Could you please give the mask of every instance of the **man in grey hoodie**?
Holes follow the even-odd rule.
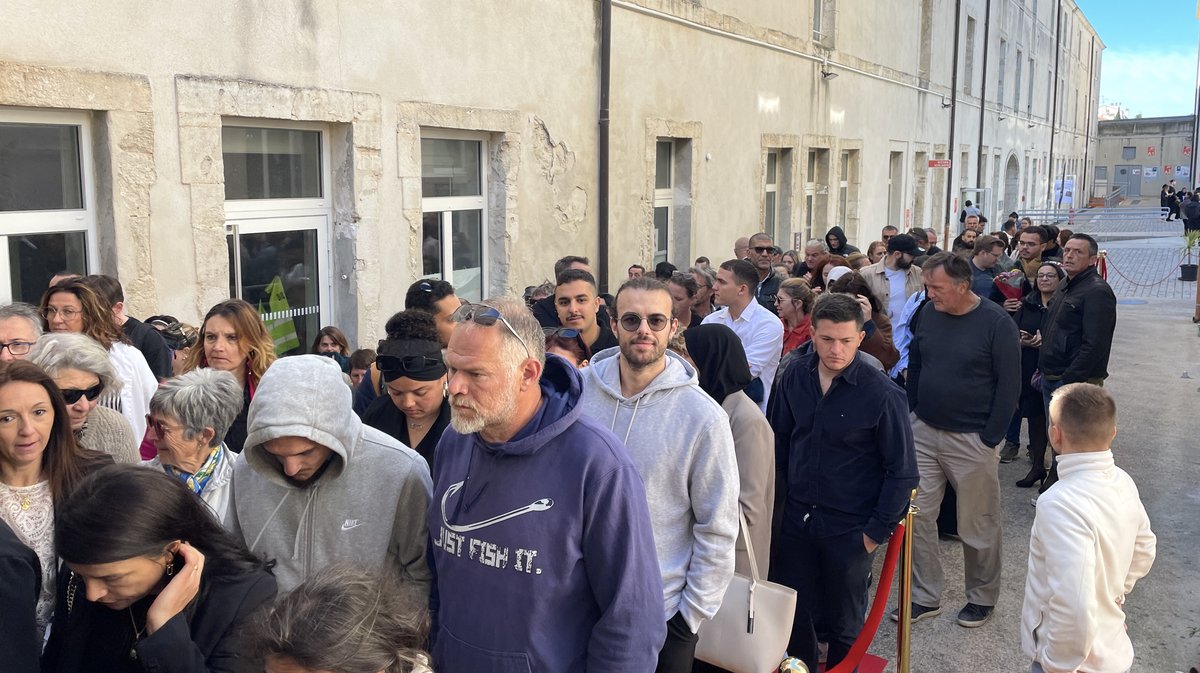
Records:
[[[608,349],[596,355],[584,372],[583,412],[609,428],[624,441],[645,484],[656,551],[663,582],[667,637],[658,659],[658,673],[691,671],[699,625],[718,611],[733,573],[738,523],[739,478],[728,416],[699,386],[696,370],[675,354],[667,352],[667,343],[679,326],[672,316],[672,298],[665,284],[646,277],[628,280],[617,292],[614,323],[620,349]]]
[[[275,575],[281,591],[290,591],[314,572],[341,561],[395,572],[421,602],[427,599],[431,577],[426,560],[426,517],[432,486],[425,460],[393,438],[362,423],[352,410],[352,396],[335,361],[318,355],[303,355],[278,359],[263,376],[249,408],[245,448],[234,467],[232,502],[225,525],[242,536],[251,551],[276,559]]]

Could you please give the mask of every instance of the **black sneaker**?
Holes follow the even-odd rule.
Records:
[[[911,623],[914,624],[927,618],[933,618],[942,613],[942,607],[929,607],[920,605],[916,603],[911,603]],[[899,622],[899,607],[891,612],[891,617],[892,621]]]
[[[1000,454],[999,463],[1010,463],[1015,461],[1019,454],[1021,444],[1007,441],[1006,442]]]
[[[969,603],[959,612],[957,620],[958,624],[964,627],[971,628],[976,628],[981,626],[987,622],[992,616],[994,609],[992,606],[985,606]]]

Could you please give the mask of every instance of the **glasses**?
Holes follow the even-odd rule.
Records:
[[[67,320],[71,320],[80,315],[83,311],[70,307],[60,309],[53,307],[46,307],[40,311],[41,315],[48,320],[52,320],[57,316],[61,316]]]
[[[1043,279],[1058,279],[1058,273],[1038,273],[1035,277],[1040,280]]]
[[[464,322],[469,321],[482,326],[491,326],[500,321],[507,329],[522,345],[526,351],[528,357],[533,357],[528,345],[498,309],[482,304],[465,302],[450,316],[453,322]]]
[[[798,300],[787,297],[783,295],[774,295],[773,301],[775,305],[781,305],[789,302],[794,303]]]
[[[644,317],[634,313],[626,313],[621,316],[619,320],[620,327],[628,332],[634,332],[639,329],[644,320],[652,331],[658,332],[662,331],[668,326],[671,321],[669,317],[662,314],[654,314]]]
[[[89,401],[94,401],[103,391],[104,387],[102,383],[87,389],[61,389],[60,391],[66,403],[70,405],[77,403],[81,397],[85,397]]]
[[[155,418],[149,414],[145,416],[148,427],[154,430],[155,434],[159,436],[164,436],[170,432],[174,431],[174,428]]]
[[[426,371],[443,365],[442,359],[425,356],[406,356],[378,355],[375,362],[379,370],[385,372],[413,373]]]
[[[28,354],[34,343],[22,341],[14,341],[5,343],[0,342],[0,352],[1,354],[6,347],[12,355],[17,356]]]
[[[750,249],[759,255],[766,254],[770,254],[775,250],[774,246],[755,246]]]

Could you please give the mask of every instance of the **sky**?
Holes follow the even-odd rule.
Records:
[[[1196,0],[1075,0],[1107,48],[1102,53],[1100,104],[1120,103],[1132,118],[1140,113],[1145,117],[1188,115],[1194,113],[1198,41],[1200,37],[1200,22],[1197,18]]]

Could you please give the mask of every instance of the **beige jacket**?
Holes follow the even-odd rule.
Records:
[[[884,260],[863,268],[859,272],[879,301],[885,312],[888,308],[890,297],[890,284],[885,273]],[[905,297],[910,297],[923,289],[922,273],[920,268],[914,265],[906,271],[905,288]]]
[[[727,396],[722,406],[729,418],[740,479],[739,503],[745,516],[750,537],[754,547],[755,558],[760,577],[766,578],[769,570],[772,519],[775,487],[775,452],[773,431],[759,407],[740,391]],[[751,575],[745,541],[739,532],[735,556],[735,572],[747,576]]]

